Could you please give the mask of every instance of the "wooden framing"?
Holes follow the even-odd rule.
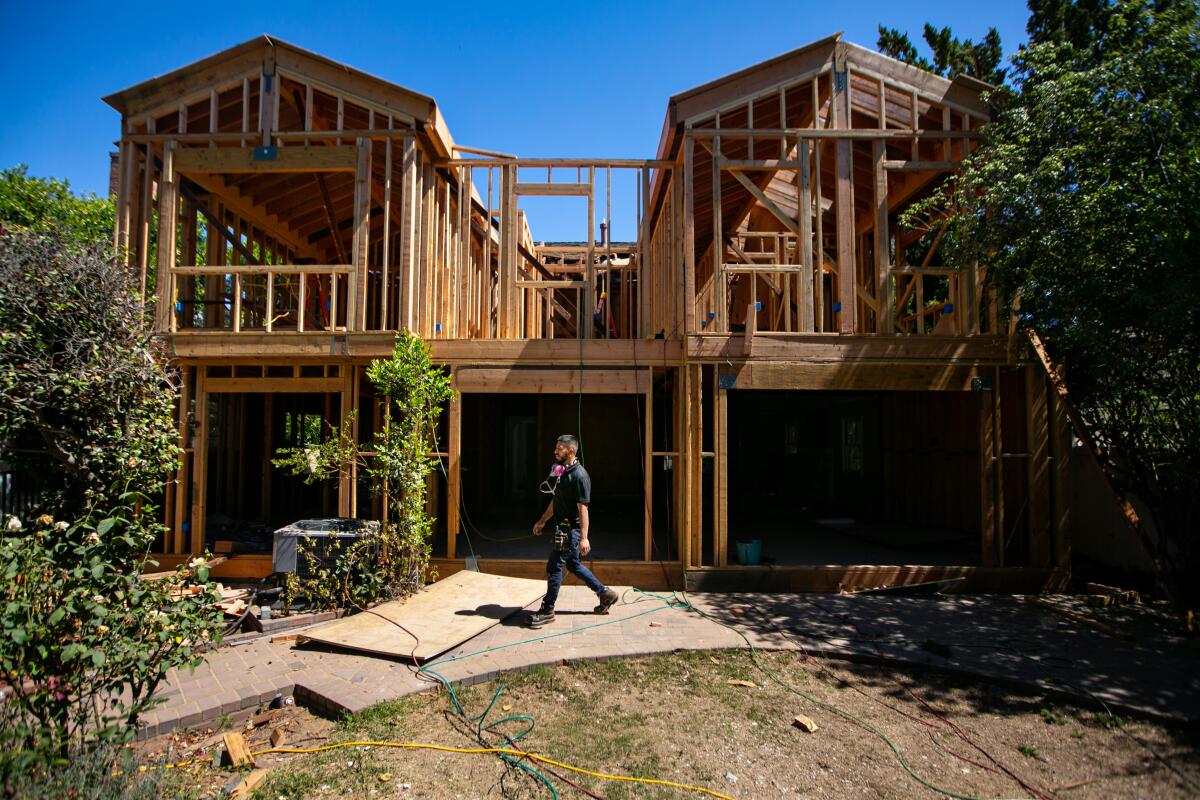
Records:
[[[222,406],[262,394],[265,425],[246,434],[244,413],[233,422],[266,453],[277,443],[284,406],[305,403],[331,428],[364,410],[363,367],[391,352],[395,331],[409,330],[429,341],[433,359],[449,369],[457,393],[625,395],[636,397],[643,414],[639,460],[646,500],[640,561],[600,563],[603,579],[656,587],[663,576],[652,546],[667,524],[653,514],[656,479],[671,503],[672,574],[698,587],[759,574],[730,563],[730,495],[737,483],[738,391],[971,395],[971,486],[978,477],[979,566],[964,566],[978,586],[1060,585],[1070,564],[1069,423],[1040,363],[1011,341],[976,268],[957,270],[936,260],[943,228],[931,217],[925,233],[898,229],[896,218],[968,154],[988,113],[977,85],[933,76],[833,37],[670,98],[657,154],[648,159],[524,158],[455,144],[435,100],[264,36],[105,99],[122,114],[115,235],[124,262],[157,301],[155,320],[183,371],[178,418],[183,459],[165,498],[171,558],[202,551],[208,536],[208,481],[237,459],[224,448]],[[961,568],[847,566],[781,569],[787,586],[827,589],[912,580]],[[447,410],[446,558],[437,563],[443,575],[462,566],[454,543],[462,525],[462,402],[457,394]],[[527,197],[586,198],[585,236],[574,242],[539,242],[520,202]],[[324,496],[340,515],[361,515],[352,469]],[[515,575],[541,575],[540,562],[493,559],[483,565]],[[262,557],[238,556],[220,574],[256,575],[270,567]],[[277,509],[266,466],[254,485],[264,519]],[[1006,563],[1007,538],[1028,536],[1027,564]],[[1005,498],[1019,489],[1030,504],[1019,520],[1005,519]],[[633,185],[624,220],[614,220],[614,186]],[[1002,458],[1026,464],[1019,486],[1005,485]],[[597,216],[630,235],[623,243],[598,235]],[[1001,372],[1021,375],[1022,392],[1001,392]],[[1023,454],[1003,452],[1014,431],[1024,431]],[[158,219],[179,221],[153,236],[155,188]]]

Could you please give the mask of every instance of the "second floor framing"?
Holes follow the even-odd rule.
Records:
[[[158,297],[156,326],[177,339],[250,338],[278,343],[321,335],[351,337],[409,329],[430,340],[661,339],[668,341],[740,338],[748,355],[754,340],[800,340],[830,336],[935,337],[949,339],[1006,334],[979,267],[956,268],[939,263],[942,220],[932,211],[904,230],[898,217],[955,173],[975,145],[988,113],[977,82],[940,78],[833,37],[671,98],[655,159],[524,158],[457,145],[433,99],[264,36],[105,99],[123,114],[117,173],[117,246],[148,296]],[[535,197],[577,208],[582,236],[571,242],[539,242],[535,217],[523,205]]]

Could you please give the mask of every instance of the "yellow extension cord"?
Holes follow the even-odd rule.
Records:
[[[424,749],[466,754],[498,754],[526,758],[577,773],[608,780],[666,786],[700,793],[722,800],[736,800],[731,797],[705,788],[661,779],[641,778],[596,772],[577,767],[526,751],[504,748],[462,748],[422,743],[366,741],[350,741],[310,748],[271,748],[253,752],[253,756],[272,754],[312,754],[346,747],[365,746],[386,747],[408,749]],[[166,769],[185,767],[197,763],[212,761],[212,757],[202,757],[179,763],[164,765]],[[142,766],[141,771],[155,768]]]

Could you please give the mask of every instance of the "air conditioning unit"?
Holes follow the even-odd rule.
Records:
[[[344,518],[326,519],[302,520],[275,531],[273,539],[273,571],[281,573],[295,573],[302,577],[311,577],[311,559],[300,555],[300,544],[303,539],[303,547],[313,554],[318,562],[334,558],[337,550],[355,539],[378,536],[379,521]]]

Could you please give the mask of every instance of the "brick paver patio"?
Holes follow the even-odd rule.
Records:
[[[1163,611],[1143,605],[1103,610],[1105,624],[1133,633],[1134,641],[1120,640],[1011,596],[948,596],[920,597],[722,594],[691,594],[692,605],[739,629],[756,647],[772,650],[803,650],[812,654],[913,668],[933,668],[1065,696],[1086,707],[1100,708],[1100,699],[1115,711],[1180,722],[1200,721],[1200,649],[1172,633]],[[355,711],[432,686],[417,677],[410,662],[262,639],[214,650],[196,670],[173,671],[159,697],[165,702],[143,718],[145,738],[257,708],[283,696],[327,716]],[[489,680],[500,672],[568,661],[659,654],[679,650],[745,647],[740,635],[687,608],[668,608],[652,598],[617,605],[606,618],[589,613],[596,599],[584,586],[564,586],[555,622],[538,632],[522,627],[518,613],[448,652],[433,669],[452,682],[472,683]],[[454,657],[501,648],[455,661]]]

